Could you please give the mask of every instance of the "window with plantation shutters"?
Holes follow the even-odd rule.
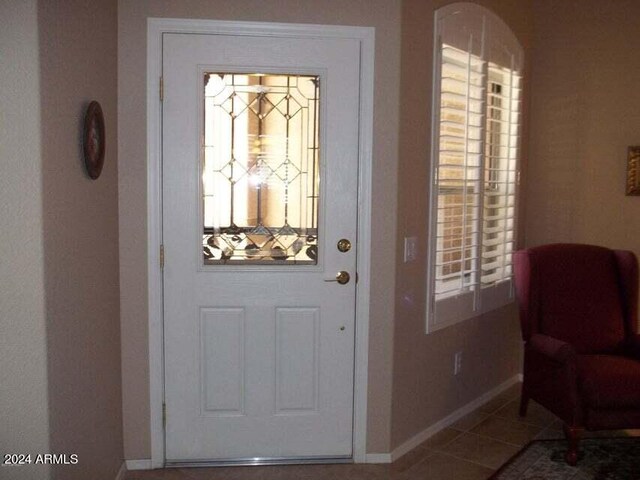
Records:
[[[455,3],[439,9],[436,13],[435,44],[432,173],[429,257],[427,331],[452,324],[506,304],[512,300],[512,256],[515,241],[516,203],[520,129],[522,49],[510,29],[495,15],[479,5],[467,3]]]

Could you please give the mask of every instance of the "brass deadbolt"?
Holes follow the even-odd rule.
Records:
[[[338,250],[343,253],[344,253],[348,252],[351,248],[352,244],[351,243],[348,239],[343,238],[338,241],[337,246]]]

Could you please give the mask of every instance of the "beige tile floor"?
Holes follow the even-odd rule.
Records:
[[[212,468],[187,468],[128,472],[125,480],[340,480],[344,479],[363,480],[483,480],[487,478],[532,439],[543,438],[562,438],[561,424],[553,415],[537,404],[530,402],[527,416],[521,419],[518,415],[520,385],[516,385],[429,439],[390,465],[324,465]],[[604,432],[598,435],[640,435],[640,431]]]

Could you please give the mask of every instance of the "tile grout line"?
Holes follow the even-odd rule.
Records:
[[[477,436],[483,439],[486,439],[496,441],[505,445],[521,448],[526,444],[523,445],[514,443],[488,435],[483,434],[469,431],[468,432],[464,432],[465,434],[469,434]],[[452,442],[448,442],[445,446],[449,445]]]
[[[437,452],[443,455],[447,456],[469,463],[484,467],[489,469],[495,472],[497,468],[472,460],[464,458],[454,454],[445,452]]]

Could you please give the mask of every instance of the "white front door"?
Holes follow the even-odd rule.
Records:
[[[191,34],[163,34],[163,202],[166,453],[167,462],[252,459],[339,458],[352,457],[359,105],[360,41],[342,38],[300,38]]]

